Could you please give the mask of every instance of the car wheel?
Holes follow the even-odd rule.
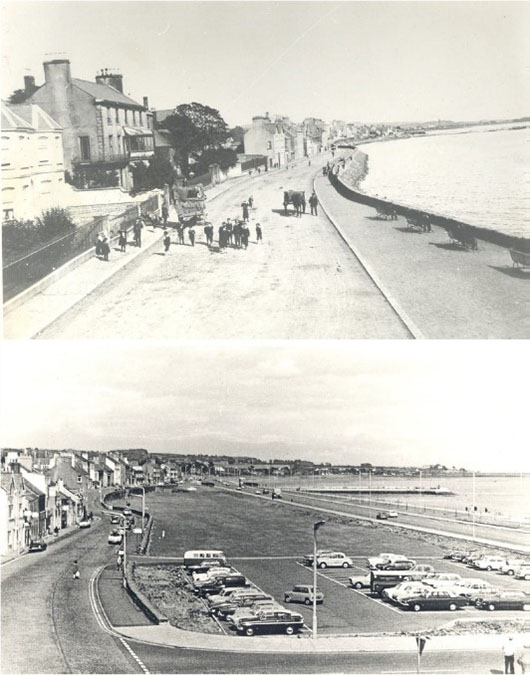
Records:
[[[457,609],[457,605],[455,603],[451,603],[449,606],[449,610],[451,611],[455,611]]]
[[[254,629],[252,627],[248,627],[247,629],[246,627],[245,633],[247,636],[251,636],[254,635]]]
[[[410,576],[406,576],[402,579],[405,581],[410,581],[411,579],[411,577]]]
[[[511,569],[507,571],[507,573],[509,576],[513,576],[514,574],[514,570]]]
[[[294,628],[291,626],[287,626],[286,629],[286,634],[288,635],[292,635],[294,632]]]
[[[350,567],[350,564],[346,562],[344,562],[342,566],[344,569],[345,567],[345,569]]]
[[[529,579],[530,581],[530,574],[526,574],[524,577],[524,579],[528,581]]]
[[[286,595],[284,599],[284,600],[286,603],[290,603],[291,601],[291,597],[288,595]]]
[[[318,567],[322,569],[325,569],[327,566],[325,562],[320,562],[322,563],[319,563]]]
[[[311,600],[308,598],[306,598],[304,602],[306,605],[310,605],[311,604]]]
[[[488,604],[488,610],[490,611],[494,611],[495,609],[495,605],[493,603],[489,603],[491,604]]]
[[[489,572],[492,571],[492,567],[491,566],[487,566],[486,570]]]
[[[362,587],[362,583],[358,582],[357,582],[352,586],[356,589],[361,589]]]
[[[419,612],[421,609],[421,605],[417,603],[416,602],[413,606],[413,610],[416,612]]]

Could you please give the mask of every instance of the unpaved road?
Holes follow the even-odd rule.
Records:
[[[300,218],[283,215],[283,189],[304,189],[308,199],[312,188],[312,180],[320,166],[305,164],[294,169],[258,176],[237,186],[208,203],[208,216],[215,228],[215,247],[208,249],[202,230],[198,227],[195,247],[173,244],[165,256],[162,245],[145,253],[50,326],[38,337],[75,339],[90,338],[220,338],[409,338],[410,333],[324,215],[312,216],[308,212]],[[251,242],[247,251],[231,248],[218,252],[216,231],[224,218],[241,216],[241,203],[251,193],[254,198],[254,208],[251,212]],[[264,242],[256,243],[255,222],[262,224]]]

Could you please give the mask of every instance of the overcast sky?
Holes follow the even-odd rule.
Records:
[[[103,449],[144,447],[151,451],[164,451],[245,454],[262,458],[300,458],[337,463],[371,462],[398,465],[440,463],[479,470],[530,471],[530,461],[524,441],[528,434],[528,399],[519,383],[530,381],[525,342],[498,343],[478,342],[328,342],[234,343],[83,342],[36,341],[30,343],[4,342],[2,389],[2,446]]]
[[[253,115],[267,112],[287,114],[296,122],[309,115],[331,119],[374,121],[505,118],[530,114],[529,65],[530,4],[526,2],[139,2],[2,2],[2,97],[22,86],[24,75],[33,74],[39,84],[43,82],[42,61],[54,58],[70,58],[74,78],[93,80],[98,69],[105,67],[122,69],[125,92],[140,102],[145,94],[153,107],[166,108],[194,100],[218,108],[229,124],[248,123]]]

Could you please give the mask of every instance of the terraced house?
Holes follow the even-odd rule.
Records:
[[[93,82],[72,77],[70,63],[66,58],[43,62],[45,83],[29,96],[26,102],[38,104],[59,124],[63,131],[64,167],[69,173],[76,187],[121,187],[128,190],[134,186],[133,167],[139,163],[144,162],[154,155],[152,120],[146,97],[141,104],[123,93],[123,75],[103,69],[96,76]]]

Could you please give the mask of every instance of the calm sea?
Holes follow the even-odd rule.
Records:
[[[358,146],[368,155],[368,174],[359,187],[365,193],[460,220],[467,223],[517,236],[530,237],[530,129],[511,130],[506,127],[481,127],[480,130],[447,133]]]
[[[414,494],[398,496],[386,495],[383,499],[404,505],[406,503],[417,506],[423,505],[430,508],[453,509],[464,512],[466,507],[471,511],[474,502],[482,514],[486,508],[491,516],[502,516],[509,520],[530,522],[530,473],[510,476],[477,476],[475,480],[475,499],[473,503],[473,476],[437,477],[423,477],[421,483],[419,478],[403,477],[388,477],[372,476],[371,481],[372,487],[400,487],[425,489],[435,487],[443,487],[451,491],[452,495],[438,495]],[[276,485],[309,487],[328,486],[359,486],[358,476],[329,476],[300,478],[296,476],[292,479],[288,478],[282,479],[273,478],[272,482]],[[361,485],[364,490],[368,489],[370,481],[368,475],[361,475]]]

